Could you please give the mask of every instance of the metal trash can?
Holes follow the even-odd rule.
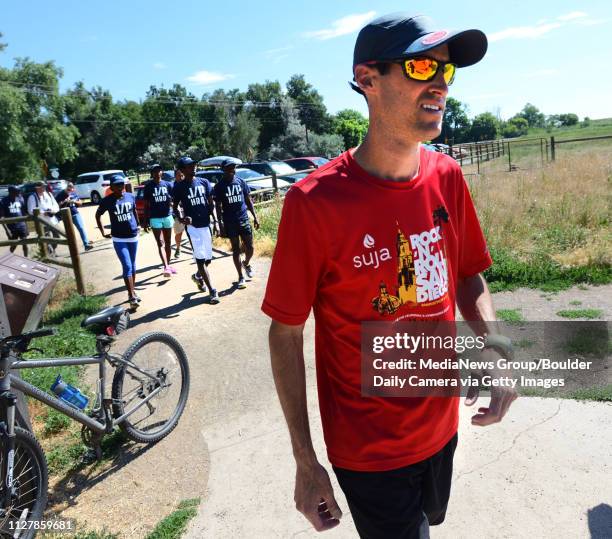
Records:
[[[54,287],[59,277],[59,270],[51,266],[10,253],[0,257],[0,338],[19,334],[36,329],[40,323]],[[14,390],[18,398],[16,419],[20,426],[31,431],[31,423],[25,397],[21,392]],[[17,370],[12,376],[19,375]]]

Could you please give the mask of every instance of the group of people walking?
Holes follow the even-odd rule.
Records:
[[[259,227],[249,188],[245,181],[235,176],[235,164],[231,159],[222,162],[223,176],[213,188],[208,180],[195,175],[196,162],[189,157],[181,157],[177,162],[174,182],[162,179],[162,165],[154,164],[151,168],[151,178],[143,187],[144,211],[144,222],[140,224],[134,195],[125,191],[125,178],[120,175],[112,176],[110,183],[111,194],[102,200],[96,213],[96,222],[101,234],[113,240],[113,245],[120,262],[130,305],[135,309],[141,301],[135,289],[136,260],[140,225],[146,232],[152,230],[158,249],[164,275],[167,279],[178,272],[171,262],[172,247],[171,242],[173,231],[175,236],[175,258],[180,257],[182,233],[187,234],[198,270],[191,276],[200,291],[209,291],[211,305],[220,302],[219,295],[212,281],[208,268],[213,259],[212,246],[213,234],[229,238],[232,246],[234,264],[238,274],[237,288],[242,289],[246,287],[245,275],[250,279],[253,274],[250,262],[253,255],[253,234],[247,211],[252,212],[255,228]],[[102,215],[109,213],[111,234],[106,233],[102,224]],[[241,240],[245,249],[245,258],[241,259]]]
[[[8,195],[0,201],[0,216],[5,218],[20,217],[34,214],[35,209],[40,209],[40,215],[53,225],[58,225],[59,221],[58,216],[61,208],[70,208],[73,223],[79,233],[86,251],[93,249],[93,245],[88,238],[82,217],[78,208],[82,205],[82,201],[78,196],[72,183],[67,183],[66,188],[58,193],[55,197],[48,191],[45,182],[39,181],[34,184],[34,192],[29,195],[25,202],[19,187],[13,186],[8,187]],[[6,224],[7,235],[9,240],[16,240],[28,238],[29,232],[25,221]],[[49,255],[54,255],[56,246],[50,242],[47,247]],[[58,233],[51,228],[47,228],[48,233],[55,237],[59,237]],[[28,257],[28,244],[22,244],[24,256]],[[10,245],[10,252],[14,252],[17,245]]]

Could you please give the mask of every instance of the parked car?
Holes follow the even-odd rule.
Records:
[[[35,192],[36,184],[38,182],[28,182],[18,186],[20,190],[22,196],[26,202],[28,198],[31,194]],[[52,193],[51,188],[47,182],[46,187],[48,192]]]
[[[82,199],[90,199],[93,204],[98,204],[103,196],[105,190],[102,184],[105,180],[110,181],[111,177],[118,174],[126,177],[125,173],[120,170],[105,170],[103,171],[92,172],[81,174],[78,176],[75,182],[75,186],[76,194]]]
[[[50,190],[54,197],[58,195],[62,191],[66,189],[68,181],[63,179],[59,179],[55,180],[50,180],[47,184]]]
[[[2,184],[4,185],[0,185],[0,200],[8,196],[8,192],[10,187],[15,187],[19,188],[19,186],[10,184]]]
[[[295,174],[293,174],[289,176],[284,176],[282,179],[292,184],[297,182],[308,176],[311,172],[298,172]]]
[[[321,157],[298,157],[284,160],[284,162],[288,164],[298,171],[320,167],[329,162],[329,160],[325,158]]]
[[[133,188],[133,193],[135,197],[136,212],[141,226],[145,225],[144,220],[144,185],[138,185]]]
[[[253,193],[262,189],[269,189],[273,188],[272,178],[267,178],[262,174],[247,168],[236,168],[236,177],[244,180],[248,185]],[[218,169],[211,169],[196,172],[196,177],[202,177],[207,179],[214,185],[220,180],[223,175],[222,171]],[[289,188],[292,183],[278,177],[277,182],[277,186],[279,190],[285,190]]]
[[[289,174],[295,173],[297,171],[293,167],[282,161],[268,161],[266,162],[262,162],[244,163],[238,166],[237,170],[248,168],[266,176],[270,176],[274,173],[278,175]]]

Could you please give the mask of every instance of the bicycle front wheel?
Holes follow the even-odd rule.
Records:
[[[118,425],[129,438],[139,443],[154,443],[165,437],[176,427],[185,407],[189,390],[189,370],[187,358],[183,348],[175,338],[165,333],[154,332],[143,335],[130,346],[123,356],[128,364],[121,364],[115,372],[112,389],[113,413],[116,420],[129,413]]]
[[[19,537],[21,539],[32,539],[35,534],[35,526],[29,525],[29,522],[41,520],[47,501],[48,474],[46,461],[43,451],[35,437],[30,432],[15,426],[15,445],[13,477],[14,496],[9,507],[0,508],[0,538],[7,538]],[[2,478],[2,484],[0,488],[0,499],[4,499],[4,491],[6,487],[6,478]],[[0,439],[0,463],[4,457],[4,450],[3,443]]]

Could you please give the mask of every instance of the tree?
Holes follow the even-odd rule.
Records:
[[[238,157],[244,160],[252,160],[257,153],[260,130],[260,125],[259,121],[251,110],[247,109],[242,109],[236,116],[230,134],[230,143],[231,155]]]
[[[530,128],[541,128],[545,127],[545,115],[538,110],[533,104],[527,103],[521,111],[516,116],[522,117],[527,121]]]
[[[579,117],[576,114],[572,113],[566,113],[564,114],[560,114],[559,116],[559,120],[562,126],[568,126],[577,125],[579,121]]]
[[[356,146],[360,144],[367,133],[369,122],[361,113],[352,109],[346,109],[338,112],[333,118],[332,121],[333,132],[343,138],[344,144],[344,149],[348,149]]]
[[[473,120],[470,130],[470,139],[473,141],[491,140],[497,138],[500,127],[499,122],[495,116],[489,112],[486,112],[476,116]]]
[[[0,41],[0,52],[2,52],[7,46],[7,44]],[[0,34],[0,40],[3,36],[2,32],[1,31]]]
[[[291,77],[286,86],[287,90],[287,95],[292,98],[298,110],[298,115],[301,122],[308,131],[312,131],[320,134],[326,132],[330,126],[330,119],[323,101],[323,97],[310,84],[305,81],[304,75],[296,74]]]
[[[75,141],[78,136],[78,130],[73,126],[65,125],[65,101],[59,93],[59,79],[63,74],[62,70],[52,62],[36,63],[27,58],[16,59],[15,66],[11,69],[0,69],[0,158],[0,178],[16,182],[44,176],[47,167],[61,165],[77,156]]]
[[[512,138],[522,136],[527,134],[529,129],[528,123],[526,119],[520,116],[515,116],[510,118],[506,123],[501,126],[503,138]]]
[[[283,97],[280,83],[277,81],[267,81],[264,83],[249,84],[245,97],[253,108],[254,115],[260,121],[259,148],[260,152],[265,152],[270,146],[272,140],[285,132],[285,123],[281,109],[281,102]]]
[[[467,105],[452,97],[448,97],[446,103],[443,117],[442,130],[440,136],[435,140],[438,142],[456,144],[465,141],[470,129],[470,122],[467,113]]]

